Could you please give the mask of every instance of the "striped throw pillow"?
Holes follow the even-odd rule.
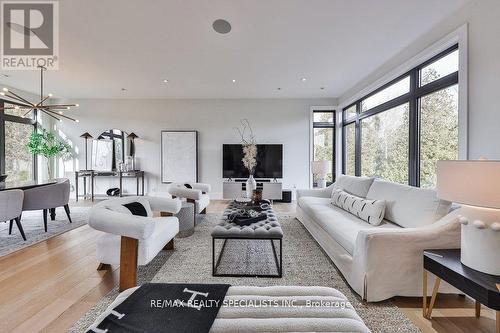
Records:
[[[338,207],[375,226],[379,225],[382,221],[385,214],[386,202],[383,200],[373,200],[361,198],[353,195],[342,190],[334,190],[332,193],[331,202],[333,205]]]

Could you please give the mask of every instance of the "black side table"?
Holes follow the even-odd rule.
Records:
[[[492,275],[480,272],[463,265],[460,260],[460,249],[446,250],[430,250],[424,251],[423,269],[423,317],[431,319],[432,312],[441,280],[445,281],[476,300],[476,317],[479,319],[481,304],[496,311],[496,332],[500,333],[500,276]],[[427,278],[428,272],[433,273],[437,278],[435,282],[429,306],[427,303]]]

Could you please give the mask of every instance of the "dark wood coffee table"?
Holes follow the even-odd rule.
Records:
[[[496,332],[500,333],[500,276],[483,273],[470,268],[462,264],[460,260],[460,249],[449,249],[445,250],[430,250],[424,251],[423,272],[423,317],[431,319],[432,312],[441,280],[445,281],[476,300],[476,317],[480,317],[480,312],[481,304],[496,311]],[[433,273],[437,278],[435,282],[429,306],[427,303],[427,278],[428,272]]]

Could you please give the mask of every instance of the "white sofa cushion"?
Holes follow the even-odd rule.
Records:
[[[344,175],[340,175],[337,179],[333,186],[333,190],[343,190],[349,193],[359,197],[366,198],[368,192],[375,178],[364,177],[360,177]]]
[[[390,182],[376,179],[373,183],[367,195],[366,199],[382,200],[386,201],[385,219],[395,223],[405,228],[425,226],[435,222],[444,216],[449,212],[451,206],[450,202],[438,199],[436,191],[430,189],[424,189]]]
[[[374,200],[361,198],[341,190],[333,190],[331,202],[334,206],[336,206],[375,226],[379,225],[382,221],[384,217],[385,207],[385,200]]]
[[[306,197],[301,197],[298,202],[300,208],[322,228],[331,237],[349,253],[353,256],[358,233],[362,230],[383,228],[394,229],[400,229],[402,228],[385,220],[378,226],[374,226],[345,211],[340,208],[331,205],[330,198]]]

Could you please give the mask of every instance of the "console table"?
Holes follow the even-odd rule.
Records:
[[[86,198],[90,195],[91,200],[94,201],[94,182],[96,178],[103,177],[109,177],[118,178],[119,180],[120,197],[123,196],[123,178],[136,178],[136,183],[137,195],[144,195],[144,171],[139,170],[123,172],[119,171],[103,171],[85,170],[75,171],[75,180],[76,202],[80,196],[79,191],[79,178],[83,178],[84,193],[82,197]],[[87,194],[87,189],[86,182],[87,178],[90,178],[90,194]],[[141,192],[139,192],[139,183],[141,183]]]
[[[453,249],[449,250],[430,250],[424,251],[423,272],[423,317],[431,319],[432,312],[439,288],[441,279],[445,281],[466,294],[476,300],[476,317],[480,317],[481,304],[496,311],[496,332],[500,333],[500,276],[491,275],[474,270],[462,264],[460,260],[460,249]],[[435,282],[429,306],[427,303],[427,277],[429,271],[437,277]]]

